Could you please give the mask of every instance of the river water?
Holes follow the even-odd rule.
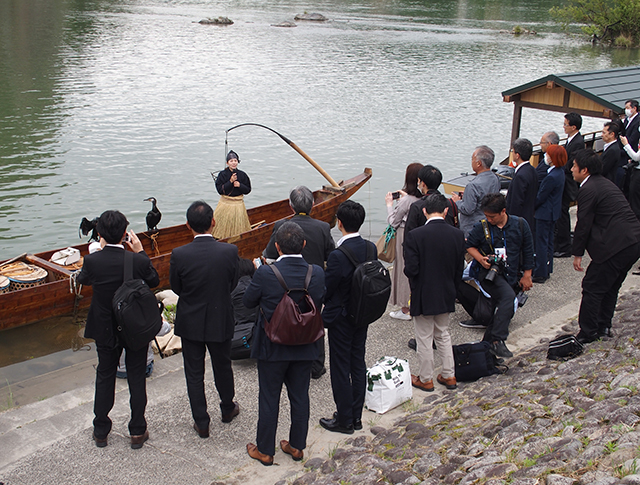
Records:
[[[336,179],[347,179],[367,167],[373,168],[374,179],[354,197],[367,208],[368,223],[362,231],[375,237],[385,225],[384,192],[401,187],[405,165],[412,162],[436,164],[448,178],[469,170],[471,151],[481,143],[493,147],[499,158],[507,156],[513,105],[502,102],[501,91],[548,74],[608,68],[638,63],[638,51],[594,48],[580,38],[566,36],[549,20],[548,11],[555,1],[477,0],[398,0],[391,2],[335,0],[318,1],[313,8],[298,0],[265,3],[252,0],[2,0],[0,6],[0,259],[78,243],[77,227],[82,216],[91,218],[112,207],[126,213],[134,230],[145,230],[144,216],[150,207],[143,199],[154,195],[163,214],[162,226],[182,223],[187,205],[199,197],[216,204],[217,196],[210,172],[223,169],[225,130],[242,122],[262,123],[289,137]],[[271,132],[250,126],[229,132],[229,146],[240,154],[242,169],[249,173],[254,189],[245,202],[251,207],[287,197],[289,187],[302,183],[314,189],[327,182],[303,159]],[[524,110],[523,135],[537,141],[543,131],[562,128],[562,115]],[[297,22],[295,29],[271,26],[306,11],[323,13],[330,20],[324,23]],[[222,16],[232,18],[234,25],[226,27],[197,24],[198,19]],[[504,32],[518,25],[537,31],[538,35],[513,36]],[[600,128],[601,120],[590,120],[586,126]]]

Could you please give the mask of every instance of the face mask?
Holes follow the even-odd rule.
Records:
[[[633,111],[631,109],[627,108],[626,110],[625,108],[625,113],[628,118],[631,118],[629,117],[633,116]]]

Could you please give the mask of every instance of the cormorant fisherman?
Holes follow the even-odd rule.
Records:
[[[220,195],[220,199],[214,213],[215,227],[214,225],[213,236],[217,239],[222,239],[242,233],[250,230],[250,224],[243,199],[245,195],[251,193],[251,184],[248,175],[244,172],[236,168],[240,162],[238,155],[233,151],[229,151],[226,158],[226,168],[219,173],[216,179],[216,189]]]
[[[147,230],[150,231],[154,230],[157,231],[157,227],[162,217],[161,213],[157,207],[157,200],[153,197],[148,198],[143,201],[149,201],[153,204],[151,210],[147,213],[146,218]]]

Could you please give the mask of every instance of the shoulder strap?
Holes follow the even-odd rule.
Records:
[[[133,255],[130,251],[124,250],[124,281],[127,281],[133,279]]]
[[[281,285],[285,290],[285,292],[289,292],[289,290],[283,277],[281,273],[274,264],[273,264],[269,266],[272,270]]]
[[[307,290],[310,283],[312,277],[313,267],[311,264],[309,264],[305,280],[304,288],[305,292]]]
[[[491,236],[490,229],[488,223],[486,219],[482,219],[481,222],[486,240],[490,247],[491,251],[494,251],[491,240]]]
[[[352,264],[356,267],[363,262],[367,261],[376,260],[376,251],[375,245],[365,240],[366,245],[367,249],[366,248],[367,255],[364,261],[360,262],[357,262],[352,252],[349,248],[342,245],[336,248],[345,254]]]
[[[351,250],[343,245],[342,245],[337,248],[337,249],[341,251],[342,253],[346,255],[349,260],[354,266],[355,267],[357,267],[359,263],[355,260],[354,256]]]
[[[459,227],[458,212],[458,208],[456,203],[450,198],[449,200],[452,210],[452,216],[456,227]]]

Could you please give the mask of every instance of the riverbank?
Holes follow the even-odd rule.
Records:
[[[156,483],[168,481],[175,484],[191,483],[266,484],[284,480],[290,482],[306,473],[304,465],[318,465],[322,467],[298,483],[310,483],[311,476],[320,483],[338,483],[339,478],[321,471],[334,467],[353,476],[355,463],[391,480],[379,466],[365,460],[377,458],[412,474],[415,480],[407,476],[403,481],[413,483],[429,475],[425,472],[411,472],[413,465],[403,458],[386,456],[380,447],[401,449],[408,443],[382,442],[382,437],[398,434],[396,427],[408,426],[410,421],[419,421],[436,430],[432,413],[448,409],[462,410],[461,401],[483,408],[475,399],[488,387],[503,390],[491,396],[484,407],[495,409],[506,406],[502,401],[515,386],[524,393],[508,399],[521,402],[534,381],[543,383],[552,377],[531,372],[525,375],[519,362],[529,362],[531,349],[542,339],[552,337],[576,317],[579,305],[581,275],[572,270],[570,259],[557,260],[554,274],[547,284],[533,286],[529,300],[513,319],[508,345],[515,353],[509,375],[461,385],[456,393],[445,393],[439,388],[432,396],[415,389],[412,401],[382,416],[366,411],[363,417],[364,429],[351,436],[331,434],[317,425],[319,417],[330,416],[334,409],[328,374],[311,383],[311,417],[309,438],[304,464],[294,462],[280,451],[276,451],[275,466],[266,468],[246,456],[245,444],[254,441],[257,418],[257,374],[254,361],[234,362],[236,389],[241,415],[229,425],[222,424],[217,417],[217,397],[209,367],[206,386],[212,417],[212,438],[199,439],[193,430],[180,354],[157,362],[154,376],[147,381],[149,400],[147,411],[150,439],[140,451],[131,450],[128,443],[128,393],[125,382],[118,381],[116,404],[112,413],[114,425],[107,448],[97,449],[91,439],[94,362],[76,368],[76,388],[56,392],[56,381],[66,385],[67,375],[52,375],[41,379],[49,384],[48,397],[0,413],[0,480],[6,484],[65,483]],[[412,333],[412,324],[385,317],[371,326],[367,347],[367,364],[371,364],[384,355],[392,355],[408,359],[411,368],[416,369],[416,354],[405,346]],[[460,328],[456,322],[467,317],[461,307],[452,317],[450,326],[454,344],[481,339],[481,331]],[[498,427],[504,416],[488,412],[482,415],[484,429],[474,434],[489,433],[488,423],[493,423],[495,447],[486,450],[497,455]],[[277,440],[286,439],[288,434],[288,404],[286,396],[282,401]],[[596,346],[591,346],[587,354],[563,366],[573,369],[563,379],[578,380],[581,359],[589,358]],[[558,373],[560,365],[547,363],[543,355],[529,365],[530,369],[546,368]],[[629,292],[640,285],[640,277],[629,275],[624,290]],[[449,434],[451,439],[462,432],[458,429],[448,428],[437,431],[443,436]],[[423,444],[406,449],[419,453],[431,453]],[[597,344],[611,354],[612,342]],[[541,429],[541,434],[549,437],[558,432]],[[456,454],[467,456],[468,449],[458,448]],[[21,383],[25,391],[39,386]],[[522,468],[525,462],[512,461],[512,465]],[[601,365],[603,373],[612,368]],[[384,430],[375,437],[371,432]]]

